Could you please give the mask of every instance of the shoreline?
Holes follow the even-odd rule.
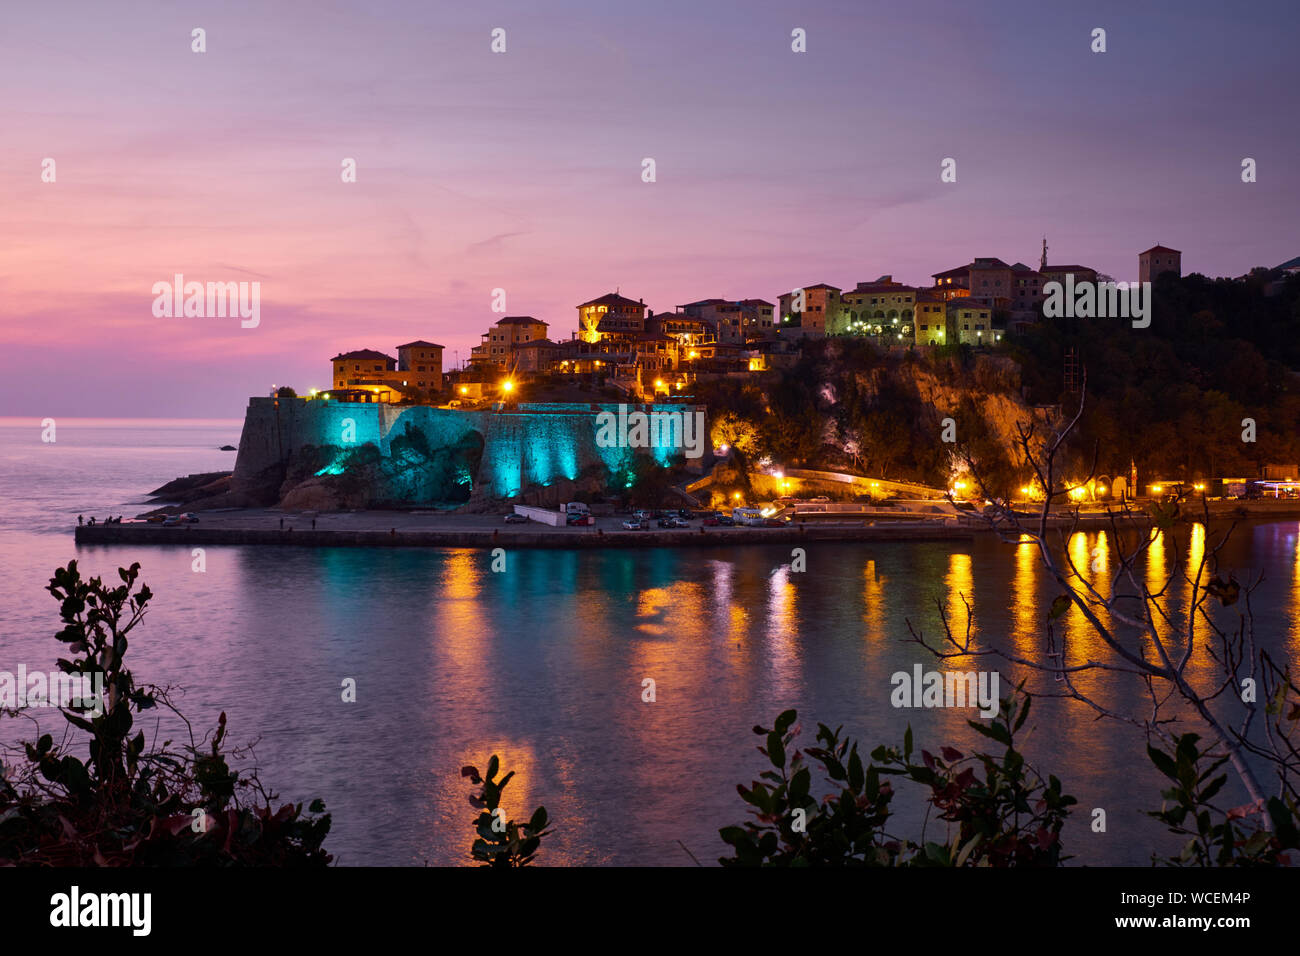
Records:
[[[551,527],[540,523],[504,524],[503,515],[383,511],[328,512],[319,514],[283,512],[273,508],[199,512],[199,522],[167,527],[142,521],[75,527],[74,536],[77,545],[243,545],[317,547],[407,547],[579,549],[655,547],[697,547],[827,542],[890,541],[972,541],[976,535],[999,533],[971,517],[893,519],[876,517],[869,520],[810,519],[782,527],[693,527],[682,529],[624,530],[619,517],[599,517],[595,526]],[[1212,521],[1300,519],[1300,502],[1283,501],[1244,508],[1240,502],[1212,502],[1209,516]],[[1077,518],[1078,530],[1108,529],[1113,518],[1123,525],[1135,525],[1133,517],[1103,512],[1081,512]],[[1048,529],[1064,529],[1076,524],[1073,514],[1054,515]],[[1202,515],[1189,509],[1179,516],[1179,525],[1198,520]]]
[[[801,525],[784,528],[705,528],[607,532],[601,527],[525,530],[508,527],[478,530],[460,529],[383,530],[210,528],[188,525],[169,527],[136,524],[83,526],[76,529],[76,544],[149,545],[242,545],[320,547],[380,547],[581,549],[725,546],[838,541],[971,541],[977,531],[968,528],[911,526],[894,527]]]

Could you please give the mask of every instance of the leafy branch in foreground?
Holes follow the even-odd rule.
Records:
[[[503,791],[515,774],[512,770],[498,781],[496,777],[500,769],[500,762],[497,755],[492,755],[488,763],[486,776],[482,775],[473,765],[462,767],[461,775],[480,788],[479,792],[470,796],[470,804],[482,811],[475,820],[475,828],[478,838],[473,842],[471,857],[485,866],[496,868],[524,867],[532,862],[543,837],[549,834],[547,811],[540,805],[525,824],[506,819],[504,810],[499,807]]]
[[[136,589],[139,563],[118,570],[121,585],[109,587],[98,577],[83,580],[75,560],[56,570],[47,589],[59,603],[63,626],[55,637],[67,647],[68,657],[57,660],[59,671],[84,688],[98,688],[95,694],[57,702],[67,727],[58,743],[48,732],[19,748],[0,779],[0,865],[70,866],[167,865],[327,865],[332,857],[321,848],[331,824],[321,801],[314,801],[305,814],[301,803],[272,808],[276,796],[263,788],[255,772],[232,771],[227,758],[249,756],[251,748],[224,750],[227,718],[223,712],[210,739],[174,748],[170,739],[151,745],[142,731],[131,734],[138,715],[157,706],[168,709],[189,728],[189,723],[172,705],[164,688],[137,684],[125,664],[129,634],[142,622],[153,594],[145,584]],[[24,709],[3,709],[0,715],[36,719]],[[86,760],[74,753],[83,734],[89,746]]]
[[[1012,695],[1002,700],[999,713],[990,725],[968,721],[975,730],[1005,747],[1000,756],[983,753],[965,754],[945,745],[937,756],[923,749],[915,760],[911,727],[905,733],[902,748],[876,747],[865,766],[856,742],[819,723],[816,747],[790,749],[800,730],[795,709],[780,714],[773,728],[753,728],[766,742],[758,748],[773,766],[747,787],[736,788],[756,819],[720,830],[720,837],[734,849],[734,856],[719,859],[723,866],[1053,866],[1062,863],[1060,831],[1075,800],[1053,775],[1045,780],[1027,764],[1013,743],[1029,714],[1030,698]],[[916,841],[896,837],[887,832],[894,789],[884,775],[897,776],[928,788],[927,803],[945,825],[942,839],[927,839],[926,826]],[[831,790],[819,799],[813,796],[811,764],[819,765]]]
[[[1228,780],[1227,774],[1214,775],[1230,758],[1225,754],[1201,750],[1197,733],[1175,735],[1171,753],[1148,745],[1148,755],[1159,771],[1174,783],[1161,794],[1166,799],[1160,811],[1148,811],[1149,815],[1165,824],[1171,832],[1188,838],[1179,856],[1163,858],[1153,855],[1153,861],[1176,866],[1234,866],[1287,865],[1300,860],[1300,818],[1294,798],[1271,796],[1262,809],[1267,815],[1267,825],[1258,821],[1258,808],[1252,805],[1227,809],[1217,807],[1211,802]]]

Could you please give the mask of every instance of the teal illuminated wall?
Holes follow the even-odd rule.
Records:
[[[254,398],[250,402],[236,468],[237,477],[280,462],[303,448],[330,446],[332,454],[322,464],[319,474],[340,474],[357,458],[351,450],[364,445],[375,445],[380,456],[375,480],[386,486],[376,490],[379,497],[419,504],[463,501],[467,484],[494,498],[511,498],[532,486],[547,486],[559,478],[574,480],[597,465],[614,492],[628,486],[638,450],[626,447],[601,447],[596,443],[598,412],[617,412],[618,405],[525,405],[509,411],[481,411],[315,400]],[[682,454],[679,448],[655,448],[647,450],[658,464],[667,465]],[[694,410],[677,404],[674,411]]]

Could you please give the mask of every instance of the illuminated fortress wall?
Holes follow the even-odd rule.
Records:
[[[492,498],[511,498],[531,486],[547,486],[560,477],[572,480],[602,470],[602,479],[627,487],[637,450],[626,447],[600,447],[597,443],[597,414],[602,411],[617,413],[619,405],[523,405],[509,411],[471,410],[298,399],[251,398],[235,467],[234,483],[249,482],[266,469],[289,462],[294,454],[309,447],[337,446],[348,450],[368,444],[376,446],[382,463],[398,454],[412,455],[411,445],[445,458],[444,453],[481,444],[482,449],[475,475],[462,466],[414,467],[403,472],[399,488],[387,489],[393,498],[414,503],[437,503],[457,497],[445,483],[470,481],[475,491]],[[668,448],[648,449],[658,463],[667,465],[681,451]],[[700,407],[676,405],[671,409],[691,414]],[[339,473],[327,467],[321,473]]]

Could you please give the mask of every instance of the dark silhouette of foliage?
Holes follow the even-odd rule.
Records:
[[[979,752],[968,756],[945,746],[937,756],[923,749],[915,761],[911,728],[906,731],[901,749],[877,747],[865,765],[855,742],[819,723],[815,748],[791,749],[799,730],[796,710],[785,710],[772,728],[753,728],[766,742],[758,748],[773,766],[747,787],[736,787],[756,819],[720,830],[720,835],[735,853],[718,861],[725,866],[1051,866],[1062,864],[1060,831],[1076,798],[1063,793],[1060,781],[1053,776],[1043,779],[1014,747],[1014,738],[1029,714],[1029,698],[1012,695],[1002,700],[999,713],[990,724],[969,720],[970,727],[1006,747],[1001,757]],[[943,839],[901,839],[886,832],[894,790],[885,775],[900,777],[929,789],[926,799],[948,830]],[[819,799],[813,795],[811,767],[807,758],[820,767],[830,791]]]
[[[137,716],[158,706],[174,710],[164,688],[138,684],[124,664],[130,635],[143,619],[153,593],[143,584],[136,588],[140,564],[118,570],[121,585],[107,586],[100,578],[82,579],[75,560],[55,571],[47,589],[59,603],[63,627],[56,635],[69,654],[56,662],[60,673],[86,679],[103,690],[97,700],[78,699],[59,709],[70,730],[59,744],[49,732],[28,743],[0,781],[0,865],[64,866],[177,865],[227,866],[238,865],[324,866],[332,857],[321,848],[331,822],[318,799],[305,812],[301,803],[272,808],[276,796],[263,788],[255,773],[232,770],[227,757],[248,755],[248,749],[226,752],[227,717],[223,711],[209,740],[173,748],[171,740],[150,744],[142,730],[132,734]],[[79,740],[87,741],[88,758],[75,753]]]
[[[527,866],[532,862],[540,846],[542,837],[548,835],[548,816],[544,806],[539,806],[525,824],[506,819],[500,803],[504,789],[514,776],[514,771],[507,772],[498,782],[496,777],[500,769],[500,761],[496,754],[489,759],[486,776],[481,775],[475,766],[464,766],[460,774],[481,789],[469,797],[471,805],[482,810],[474,821],[477,838],[470,849],[472,858],[485,866],[493,868],[510,868]]]

